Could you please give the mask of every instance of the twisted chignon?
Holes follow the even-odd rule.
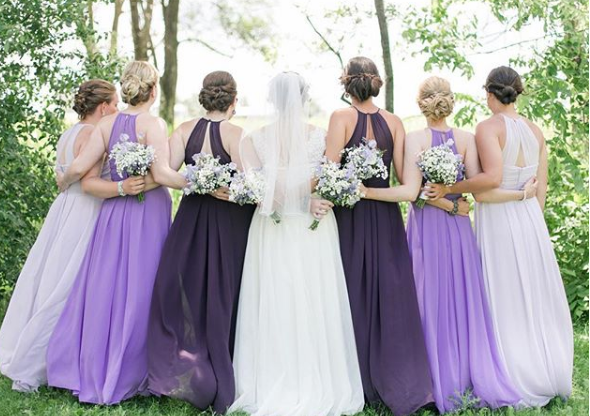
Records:
[[[417,100],[418,105],[423,115],[427,118],[435,120],[439,120],[448,117],[453,111],[455,101],[454,100],[454,95],[451,90],[449,82],[443,78],[437,77],[430,77],[421,84],[418,95]]]

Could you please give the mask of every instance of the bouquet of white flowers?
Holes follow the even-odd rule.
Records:
[[[155,150],[152,146],[143,144],[136,142],[130,142],[128,134],[121,134],[119,142],[112,147],[109,159],[115,160],[116,169],[119,176],[122,177],[125,172],[130,176],[146,176],[155,158]],[[145,198],[143,191],[137,195],[138,202],[143,202]]]
[[[358,179],[363,180],[375,177],[380,177],[383,179],[387,179],[388,175],[388,170],[383,161],[383,157],[384,151],[377,148],[377,144],[375,140],[368,140],[363,138],[361,144],[353,148],[344,149],[340,154],[347,160],[346,164],[352,166]]]
[[[207,153],[197,153],[191,158],[196,162],[192,165],[187,165],[183,174],[187,181],[187,185],[183,190],[185,195],[194,194],[209,194],[220,187],[225,187],[229,186],[232,174],[236,169],[235,163],[224,164],[220,163],[219,158]]]
[[[264,177],[260,169],[254,169],[247,172],[239,172],[232,177],[229,187],[229,200],[240,205],[251,204],[255,205],[261,202],[264,194],[265,186]]]
[[[320,197],[333,203],[333,205],[351,208],[361,199],[361,193],[360,189],[361,181],[358,177],[352,164],[348,164],[343,167],[339,164],[329,160],[325,160],[318,168],[316,176],[318,180],[316,191]],[[319,226],[319,220],[315,219],[309,228],[314,231]]]
[[[464,166],[462,162],[462,156],[454,153],[452,149],[453,140],[449,139],[446,143],[426,149],[418,154],[418,159],[417,164],[420,169],[425,180],[431,183],[441,183],[447,186],[451,186],[457,182],[458,175],[464,170]],[[422,208],[425,204],[428,197],[422,192],[416,203],[417,207]]]

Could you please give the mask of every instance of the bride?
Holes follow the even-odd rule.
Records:
[[[333,416],[355,414],[363,409],[364,400],[345,279],[340,255],[336,222],[329,202],[311,197],[313,172],[323,158],[325,131],[307,124],[304,117],[308,86],[299,73],[285,72],[276,76],[270,83],[269,103],[273,106],[274,120],[242,140],[241,158],[245,170],[262,168],[265,179],[265,195],[255,214],[250,228],[242,281],[236,329],[234,364],[236,383],[236,400],[228,411],[244,411],[254,416]],[[314,217],[322,220],[317,230],[308,230]]]

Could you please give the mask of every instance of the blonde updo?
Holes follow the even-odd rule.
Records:
[[[156,69],[149,63],[145,61],[131,61],[124,69],[121,79],[121,93],[123,102],[135,106],[148,101],[152,90],[158,81],[159,75]]]
[[[427,119],[438,120],[448,117],[453,112],[454,104],[454,95],[451,90],[449,82],[443,78],[432,76],[424,81],[420,86],[417,99],[417,102],[422,113]]]

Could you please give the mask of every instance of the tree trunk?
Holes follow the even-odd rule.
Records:
[[[394,77],[389,39],[389,35],[383,0],[374,0],[376,12],[379,24],[383,59],[385,71],[385,102],[387,111],[394,112]]]
[[[160,98],[160,116],[172,127],[174,127],[174,109],[176,101],[176,90],[178,74],[178,61],[177,57],[178,45],[178,32],[179,0],[168,0],[166,5],[166,0],[161,1],[163,11],[165,27],[164,46],[164,55],[165,59],[164,66],[164,72],[160,80],[161,93]]]
[[[94,28],[93,9],[93,0],[86,0],[86,13],[83,14],[83,18],[77,21],[77,32],[83,43],[87,52],[87,56],[91,59],[98,53],[98,49],[96,43]]]
[[[146,0],[145,7],[143,1],[144,0],[130,0],[131,9],[132,31],[134,47],[135,59],[147,61],[148,59],[148,50],[153,7],[153,0]],[[144,20],[142,26],[140,19]]]
[[[115,0],[115,7],[110,42],[109,54],[112,56],[117,56],[118,33],[119,19],[122,12],[122,7],[125,0]]]

